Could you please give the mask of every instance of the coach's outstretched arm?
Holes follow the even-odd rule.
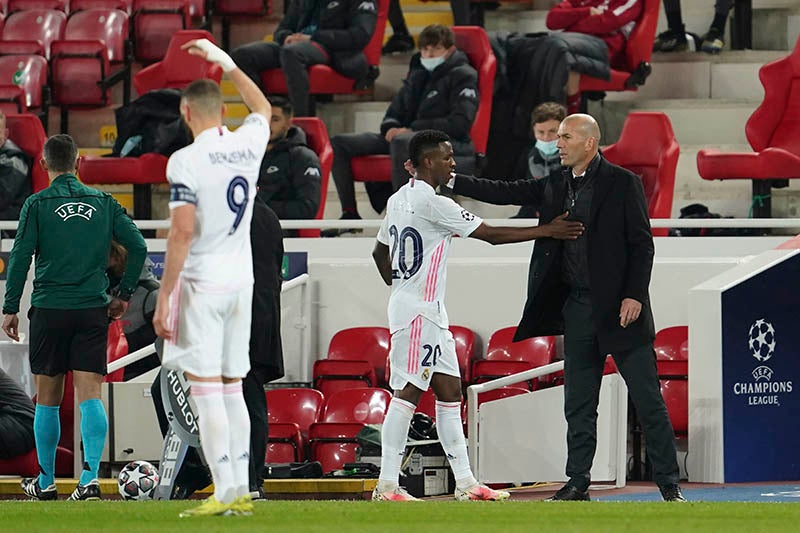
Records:
[[[236,87],[244,102],[251,112],[265,116],[269,121],[271,117],[271,106],[260,88],[239,68],[228,54],[207,39],[191,40],[183,45],[182,49],[193,55],[199,56],[210,62],[220,65],[223,70]]]

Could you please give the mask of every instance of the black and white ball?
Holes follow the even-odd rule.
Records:
[[[126,500],[151,500],[160,478],[157,470],[151,463],[144,461],[132,461],[125,466],[120,472],[118,478],[118,487],[120,495]]]

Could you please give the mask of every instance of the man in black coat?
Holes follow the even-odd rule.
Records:
[[[408,181],[408,175],[403,166],[408,157],[408,145],[415,132],[428,129],[443,131],[449,135],[459,168],[471,173],[474,169],[475,157],[470,132],[478,106],[477,71],[471,66],[465,53],[456,49],[454,35],[450,27],[434,24],[424,28],[419,37],[420,52],[412,57],[407,77],[386,112],[379,133],[360,133],[337,135],[331,139],[334,155],[333,176],[342,207],[342,219],[359,219],[355,198],[354,181],[350,166],[351,157],[376,154],[390,154],[392,159],[392,187],[379,187],[368,188],[373,206],[378,213],[382,211],[390,195]]]
[[[679,475],[673,431],[659,386],[653,342],[655,331],[649,296],[649,288],[654,250],[643,186],[638,176],[605,160],[599,152],[600,129],[590,115],[575,114],[567,117],[559,127],[557,143],[564,172],[538,180],[492,181],[456,175],[453,192],[495,204],[538,205],[541,223],[547,223],[565,211],[570,211],[569,219],[582,221],[587,231],[575,241],[541,239],[535,243],[529,271],[528,298],[514,340],[518,341],[535,336],[564,334],[565,370],[565,415],[568,427],[567,439],[568,455],[566,470],[569,481],[551,500],[588,500],[591,466],[596,446],[597,407],[606,354],[612,355],[627,386],[646,435],[648,455],[653,465],[654,479],[666,501],[684,501],[678,483]]]
[[[309,94],[308,67],[315,64],[326,64],[347,77],[362,80],[367,78],[369,67],[363,51],[375,32],[377,20],[377,0],[291,0],[285,14],[274,34],[273,42],[260,41],[242,46],[232,51],[231,56],[235,62],[257,85],[261,86],[260,74],[267,69],[282,68],[285,76],[289,96],[298,116],[309,116]]]
[[[35,407],[31,399],[18,383],[17,383],[0,368],[0,460],[11,459],[22,455],[33,449],[35,445],[33,426],[34,421]]]
[[[302,219],[313,219],[316,215],[321,199],[321,170],[318,155],[306,144],[306,135],[302,129],[291,124],[293,116],[293,107],[287,99],[282,97],[271,97],[272,113],[270,128],[270,140],[261,165],[258,183],[258,195],[281,220]],[[283,236],[296,236],[296,230],[287,230]]]
[[[243,393],[251,421],[250,480],[251,497],[261,500],[264,475],[264,466],[268,436],[267,406],[264,385],[269,382],[283,377],[284,369],[280,329],[282,270],[284,251],[280,222],[275,214],[263,201],[255,197],[251,227],[251,236],[254,276],[250,346],[250,370],[243,381]],[[193,447],[188,453],[177,478],[173,499],[186,499],[193,493],[211,483],[211,476]],[[150,388],[162,435],[166,434],[169,424],[163,405],[161,393],[161,376],[160,373]]]

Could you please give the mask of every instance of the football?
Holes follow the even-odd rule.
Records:
[[[125,466],[120,472],[118,478],[118,489],[121,496],[126,500],[148,500],[152,499],[155,489],[158,485],[159,481],[159,474],[156,468],[148,462],[144,461],[132,461]]]

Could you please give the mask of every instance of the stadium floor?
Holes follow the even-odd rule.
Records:
[[[800,481],[776,483],[714,484],[682,483],[683,495],[690,501],[705,502],[769,502],[800,503]],[[269,500],[321,500],[340,499],[355,500],[368,499],[377,480],[371,479],[308,479],[304,480],[266,480],[264,488]],[[633,482],[622,488],[609,485],[593,485],[589,491],[593,500],[603,502],[653,502],[662,500],[655,484],[643,482]],[[534,486],[511,488],[512,500],[521,501],[537,501],[549,497],[560,487],[561,483],[542,483]],[[18,499],[22,497],[19,485],[19,478],[0,478],[0,499]],[[119,498],[116,479],[102,479],[101,490],[105,499]],[[59,494],[68,495],[76,485],[76,480],[60,479],[58,483]],[[197,497],[205,497],[211,493],[211,487],[197,492]],[[452,496],[439,496],[429,500],[449,500]]]

